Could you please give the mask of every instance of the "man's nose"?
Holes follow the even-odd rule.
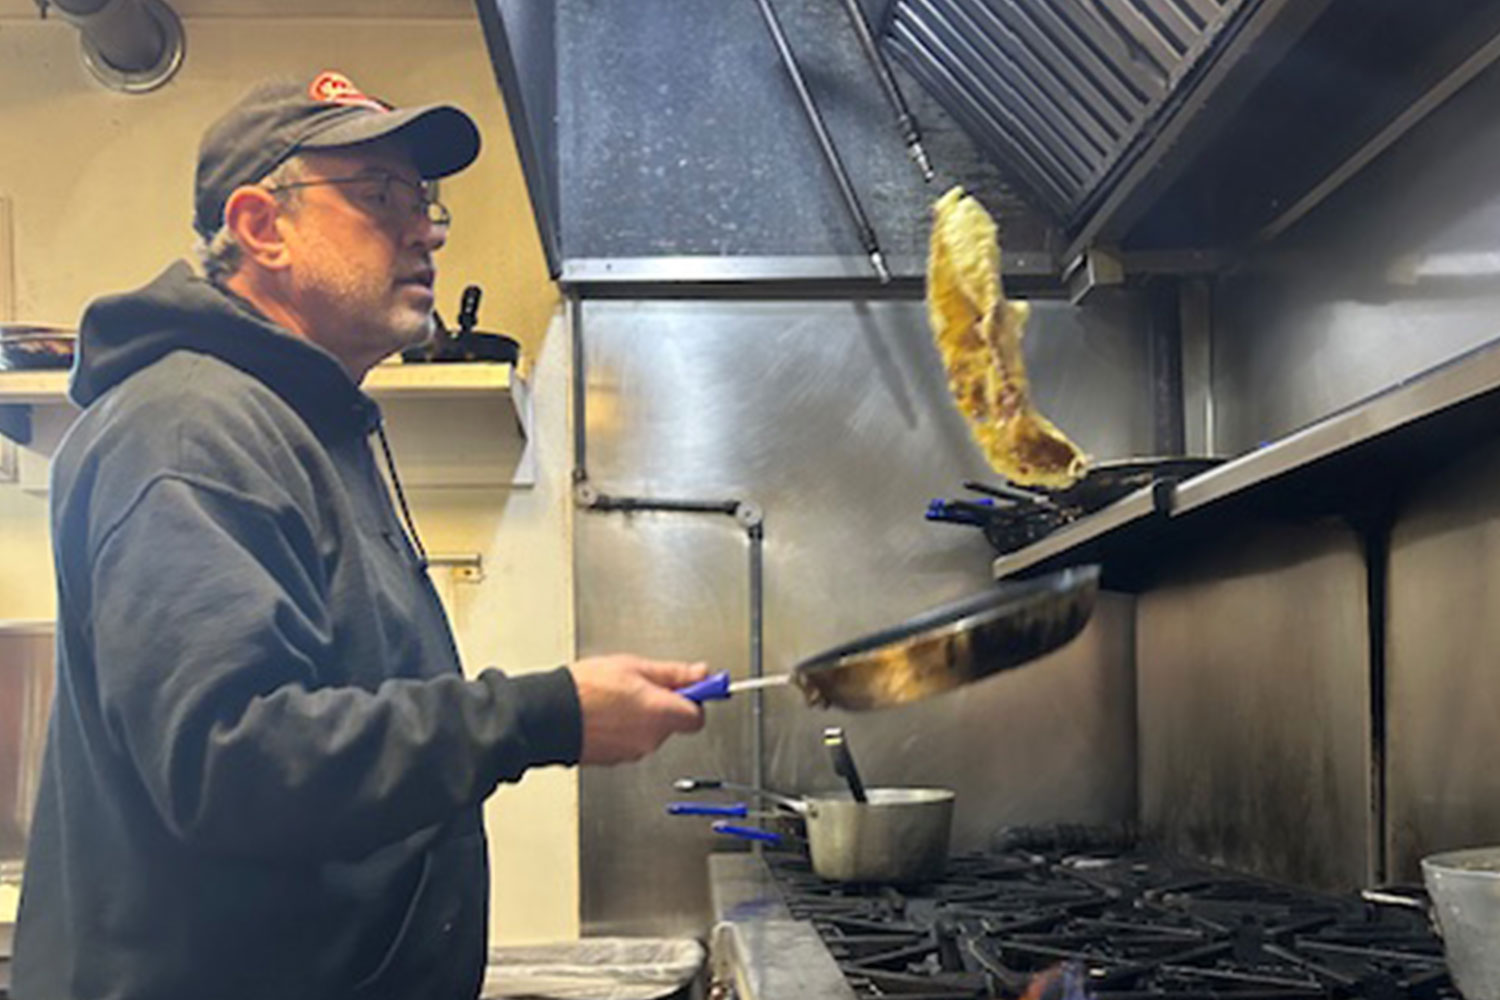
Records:
[[[449,227],[448,225],[435,222],[423,215],[415,216],[411,230],[415,244],[429,252],[436,251],[445,245]]]

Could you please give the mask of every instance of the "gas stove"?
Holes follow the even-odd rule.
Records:
[[[773,908],[749,917],[767,922],[756,934],[737,934],[741,958],[776,936],[769,923],[812,929],[843,981],[842,988],[828,976],[813,995],[912,1000],[983,1000],[1024,997],[1034,1000],[1310,1000],[1350,998],[1460,1000],[1449,981],[1440,943],[1419,912],[1371,905],[1355,896],[1324,895],[1144,849],[1085,852],[1015,850],[953,859],[940,882],[909,888],[844,886],[814,876],[805,860],[790,854],[765,853],[763,886]],[[719,915],[732,923],[736,914],[756,913],[741,897]],[[741,1000],[783,1000],[764,990],[763,995]],[[777,975],[768,977],[786,986],[791,978]],[[763,948],[762,960],[778,960]]]

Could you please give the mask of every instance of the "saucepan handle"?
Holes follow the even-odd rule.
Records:
[[[740,794],[749,794],[774,803],[799,815],[806,815],[807,807],[803,800],[740,783],[727,782],[717,779],[693,778],[689,777],[677,779],[673,782],[674,789],[681,793],[691,793],[696,791],[725,789],[732,790]]]
[[[1365,902],[1377,905],[1410,909],[1425,913],[1429,910],[1429,904],[1409,888],[1397,886],[1361,890],[1360,895]]]
[[[712,824],[711,829],[716,833],[754,841],[780,845],[784,839],[781,835],[756,828],[740,826],[723,821],[718,821]]]
[[[666,812],[670,815],[681,816],[718,816],[744,818],[749,815],[748,803],[716,804],[709,804],[690,802],[677,802],[668,804]]]

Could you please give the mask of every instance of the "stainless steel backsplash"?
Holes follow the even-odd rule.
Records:
[[[1383,390],[1500,335],[1500,122],[1492,112],[1500,93],[1500,71],[1491,68],[1299,226],[1219,282],[1215,298],[1213,344],[1213,391],[1219,453],[1235,455]]]
[[[948,395],[921,301],[583,301],[578,311],[585,346],[588,474],[595,487],[611,494],[754,501],[765,510],[765,670],[786,670],[802,658],[988,584],[992,552],[975,529],[928,523],[922,517],[928,498],[958,494],[962,480],[989,475]],[[817,735],[825,724],[842,723],[869,784],[938,784],[958,789],[955,847],[982,848],[992,828],[1011,823],[1121,821],[1135,815],[1133,611],[1130,597],[1107,597],[1084,637],[1041,664],[917,706],[859,716],[813,712],[790,690],[765,694],[768,785],[794,793],[837,787]],[[576,521],[579,643],[582,654],[628,649],[658,656],[707,659],[716,667],[746,672],[749,597],[746,535],[729,516],[580,512]],[[707,729],[637,766],[583,772],[581,790],[583,920],[589,933],[691,933],[701,931],[707,918],[705,853],[737,845],[712,837],[704,820],[664,817],[673,778],[689,774],[745,780],[751,775],[748,698],[709,706]],[[1040,407],[1100,458],[1148,451],[1152,432],[1146,345],[1134,300],[1119,296],[1087,310],[1039,302],[1026,350]]]
[[[1356,662],[1364,644],[1352,622],[1354,577],[1366,569],[1343,528],[1270,525],[1246,540],[1234,523],[1199,560],[1200,576],[1141,599],[1139,621],[1144,803],[1148,818],[1166,827],[1176,841],[1257,865],[1271,874],[1348,884],[1365,859],[1385,879],[1413,880],[1422,854],[1500,840],[1500,778],[1490,764],[1500,673],[1494,669],[1500,451],[1455,456],[1451,473],[1417,482],[1399,467],[1388,470],[1398,502],[1385,570],[1388,607],[1377,632],[1386,647],[1373,666],[1385,687],[1372,693]],[[1500,77],[1494,68],[1472,83],[1317,212],[1214,289],[1212,400],[1220,452],[1231,455],[1250,449],[1500,337],[1500,125],[1493,113]],[[1372,777],[1362,777],[1356,710],[1376,726]],[[1364,790],[1378,795],[1363,838],[1352,829]],[[1257,546],[1282,557],[1280,564],[1254,554]],[[1306,804],[1306,816],[1286,815],[1289,805]],[[1287,800],[1262,798],[1275,785]],[[1170,755],[1196,747],[1190,761]]]
[[[1496,720],[1500,718],[1500,672],[1495,665],[1500,644],[1500,470],[1500,446],[1493,446],[1456,464],[1450,473],[1415,485],[1396,525],[1390,555],[1390,609],[1387,628],[1387,846],[1392,879],[1412,881],[1420,877],[1418,862],[1423,855],[1456,848],[1500,844],[1500,768],[1495,767]]]
[[[1185,853],[1307,885],[1346,890],[1367,883],[1371,873],[1371,757],[1368,625],[1363,551],[1356,533],[1336,520],[1304,524],[1266,524],[1229,532],[1156,589],[1138,598],[1137,647],[1141,816],[1145,829]]]

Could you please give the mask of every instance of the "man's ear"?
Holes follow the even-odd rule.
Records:
[[[225,205],[225,224],[235,236],[247,261],[251,261],[268,270],[280,270],[289,266],[288,249],[277,223],[282,209],[273,193],[257,186],[243,186],[233,191]]]

